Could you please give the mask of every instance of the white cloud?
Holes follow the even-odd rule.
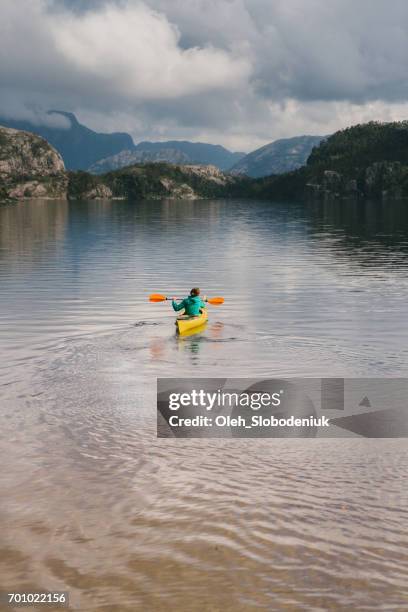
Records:
[[[107,5],[80,15],[63,9],[50,11],[46,0],[1,0],[0,50],[3,60],[0,65],[0,78],[3,83],[25,83],[25,89],[36,96],[55,87],[68,94],[70,88],[77,97],[81,93],[88,98],[93,95],[97,105],[99,96],[106,96],[109,104],[116,99],[118,103],[171,98],[204,92],[237,88],[246,82],[250,69],[249,60],[209,44],[203,47],[196,46],[186,49],[180,48],[178,28],[169,22],[166,16],[141,3],[123,5]]]
[[[172,98],[211,90],[236,88],[245,82],[250,70],[248,61],[211,45],[182,49],[179,45],[180,36],[176,27],[169,22],[165,16],[142,4],[123,6],[107,6],[96,12],[89,12],[84,15],[55,15],[48,18],[56,49],[70,65],[92,80],[97,88],[105,86],[115,90],[118,94],[133,100]]]

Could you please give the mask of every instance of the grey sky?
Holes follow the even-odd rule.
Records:
[[[220,143],[236,150],[250,150],[276,138],[306,133],[327,134],[341,127],[370,119],[388,120],[408,118],[408,83],[406,75],[408,52],[408,3],[404,0],[163,0],[64,0],[2,0],[0,4],[0,113],[25,117],[35,115],[37,121],[44,121],[43,110],[51,107],[74,111],[83,122],[98,130],[127,130],[136,140],[182,138]]]

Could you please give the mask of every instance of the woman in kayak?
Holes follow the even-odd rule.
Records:
[[[177,312],[184,309],[184,314],[188,316],[198,316],[205,307],[205,302],[200,297],[200,289],[198,288],[191,289],[190,294],[187,298],[183,299],[179,304],[176,302],[176,298],[173,298],[172,303],[173,309]]]

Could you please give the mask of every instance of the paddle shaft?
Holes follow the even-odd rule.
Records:
[[[170,298],[166,296],[159,294],[151,294],[149,298],[151,302],[173,301],[172,300],[173,298]],[[205,302],[215,305],[219,305],[223,303],[224,302],[224,298],[220,297],[216,297],[212,298],[209,298],[205,299]],[[174,298],[176,300],[181,300],[184,298]]]
[[[179,301],[181,301],[186,298],[172,298],[166,297],[165,300],[168,301],[173,301],[173,299]],[[208,299],[206,299],[202,301],[208,302],[211,300]]]

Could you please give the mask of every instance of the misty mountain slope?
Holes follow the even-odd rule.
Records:
[[[208,165],[208,164],[217,166],[220,170],[228,170],[241,159],[246,155],[242,152],[232,152],[220,145],[216,145],[198,142],[181,141],[173,140],[175,141],[155,142],[142,142],[135,146],[135,151],[154,151],[166,149],[170,149],[179,151],[188,157],[190,163]]]
[[[66,118],[70,124],[70,128],[36,125],[25,120],[6,119],[0,118],[0,124],[6,127],[27,131],[40,136],[49,142],[61,155],[68,170],[86,169],[98,160],[114,155],[125,149],[131,149],[135,146],[130,135],[123,133],[114,133],[110,134],[98,133],[79,123],[74,114],[61,111],[50,111],[50,114],[56,114]]]
[[[297,169],[305,164],[313,148],[319,145],[324,137],[320,136],[302,136],[277,140],[250,153],[237,162],[230,170],[231,174],[238,175],[244,174],[251,177],[256,178],[273,174],[282,174]]]
[[[115,155],[98,161],[89,167],[88,171],[93,174],[99,174],[123,168],[134,164],[153,163],[157,163],[164,162],[176,164],[190,164],[190,159],[186,154],[176,149],[163,148],[156,150],[125,150]]]

